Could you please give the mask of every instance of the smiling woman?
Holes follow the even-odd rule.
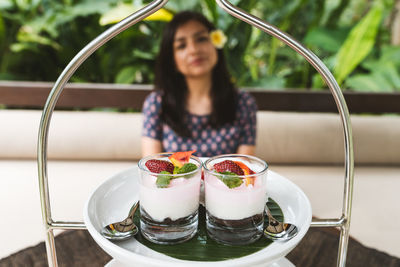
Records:
[[[217,52],[213,44],[210,40],[210,36],[206,27],[197,21],[189,21],[178,29],[175,35],[173,48],[174,52],[174,58],[177,69],[181,74],[185,76],[186,80],[189,84],[188,87],[192,88],[196,85],[196,81],[201,80],[207,83],[211,83],[211,71],[217,62]],[[210,85],[206,86],[202,86],[201,89],[206,90]]]
[[[253,154],[255,149],[256,117],[257,106],[254,98],[249,94],[236,89],[228,72],[222,49],[224,36],[217,32],[213,24],[208,21],[203,15],[190,11],[185,11],[175,15],[173,19],[166,27],[164,31],[156,67],[155,90],[147,97],[143,106],[144,122],[143,127],[142,152],[143,156],[163,151],[174,152],[179,151],[196,150],[196,156],[210,156],[231,153]],[[212,40],[216,38],[215,33],[220,40],[216,46]]]

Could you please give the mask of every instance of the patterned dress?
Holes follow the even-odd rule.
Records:
[[[236,118],[234,122],[218,128],[213,128],[210,124],[210,115],[195,115],[188,112],[184,113],[184,121],[191,133],[191,137],[182,137],[178,135],[165,123],[161,119],[161,92],[155,91],[148,95],[144,103],[142,112],[143,114],[143,124],[142,135],[161,141],[163,149],[163,151],[170,152],[196,150],[195,155],[201,157],[209,157],[222,154],[236,153],[239,145],[255,145],[256,131],[256,114],[257,108],[255,100],[251,95],[246,92],[240,91],[238,105],[236,109]]]

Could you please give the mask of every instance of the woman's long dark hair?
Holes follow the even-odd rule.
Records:
[[[190,132],[184,122],[185,106],[188,89],[184,76],[177,70],[174,59],[174,55],[173,44],[175,35],[178,28],[190,21],[196,21],[204,25],[210,31],[214,30],[215,26],[202,15],[196,12],[188,11],[184,11],[175,15],[173,19],[168,23],[163,33],[160,50],[156,63],[155,80],[155,90],[160,90],[162,93],[161,118],[167,124],[180,136],[190,137]],[[211,90],[212,108],[210,119],[212,127],[219,127],[227,123],[232,123],[235,119],[237,100],[237,93],[227,69],[222,49],[217,49],[218,58],[217,62],[212,72],[212,86]]]

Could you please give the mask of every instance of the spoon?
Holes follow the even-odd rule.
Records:
[[[298,228],[294,225],[289,223],[283,223],[276,220],[272,215],[267,205],[265,207],[266,213],[268,217],[268,224],[266,228],[264,230],[264,236],[269,239],[279,241],[287,241],[296,236],[298,232]]]
[[[138,227],[134,224],[133,219],[135,213],[139,205],[139,201],[138,201],[134,203],[134,204],[130,210],[130,211],[127,218],[120,222],[116,222],[103,227],[101,234],[107,239],[116,241],[123,240],[127,239],[137,234],[138,232]]]

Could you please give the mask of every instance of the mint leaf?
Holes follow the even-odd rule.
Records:
[[[185,163],[182,167],[177,170],[178,175],[179,174],[188,173],[193,171],[197,169],[197,166],[193,163]]]
[[[157,178],[156,183],[157,187],[162,188],[167,188],[170,183],[170,179],[171,181],[172,177],[168,171],[161,171],[160,174],[165,174],[163,175],[159,175]]]
[[[175,166],[174,167],[173,174],[178,174],[178,172],[180,168],[181,167]]]
[[[220,173],[223,175],[217,175],[218,178],[226,185],[230,188],[235,188],[239,186],[243,183],[242,179],[239,178],[236,173],[235,173],[227,171]]]

